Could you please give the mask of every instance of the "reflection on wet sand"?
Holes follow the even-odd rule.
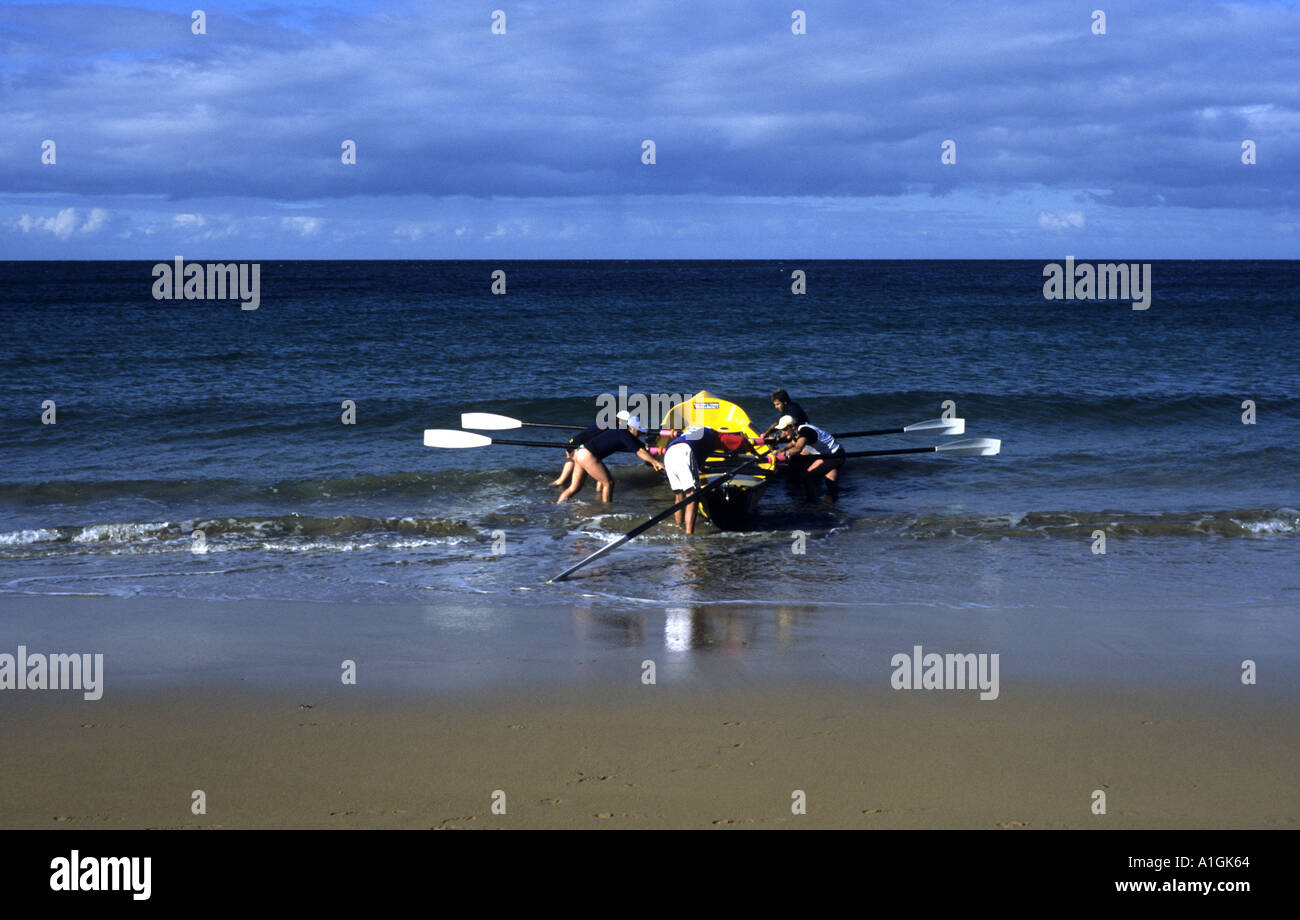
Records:
[[[733,605],[697,605],[689,607],[675,606],[661,611],[626,611],[577,608],[572,611],[575,638],[583,643],[611,649],[642,648],[652,651],[660,647],[668,653],[713,652],[732,658],[743,658],[750,650],[788,646],[794,643],[800,626],[808,623],[815,612],[812,608],[784,607],[756,607]],[[661,634],[656,622],[661,616],[663,621]]]

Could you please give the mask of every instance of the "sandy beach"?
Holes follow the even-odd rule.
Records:
[[[53,693],[5,699],[0,823],[9,828],[928,828],[1294,828],[1300,819],[1300,754],[1294,703],[1252,702],[1246,690],[1236,704],[1168,692],[1038,688],[982,703],[975,695],[900,692],[831,685],[792,685],[724,692],[640,685],[435,699],[340,690],[325,693],[189,689],[165,693],[123,691],[93,706]],[[1091,813],[1094,789],[1107,795],[1106,815]],[[194,790],[205,793],[206,815],[191,813]],[[796,789],[806,796],[806,815],[791,812]],[[493,795],[504,792],[504,814],[493,813]]]
[[[1238,643],[1208,642],[1170,615],[1159,646],[1133,640],[1133,615],[1119,609],[1091,613],[1091,639],[1076,629],[1084,616],[1034,607],[1013,612],[767,607],[616,611],[527,607],[455,610],[420,607],[92,598],[9,598],[0,621],[0,652],[103,654],[95,698],[75,690],[0,689],[0,828],[756,828],[1282,828],[1300,822],[1300,704],[1286,638],[1266,631]],[[997,654],[997,690],[894,690],[891,656],[915,647]],[[1258,658],[1259,683],[1242,684],[1239,662]],[[1097,790],[1105,793],[1106,814],[1092,814]],[[202,790],[206,814],[193,813],[194,791]],[[796,790],[803,792],[807,813],[794,814]],[[355,664],[356,683],[344,682],[346,661]],[[642,682],[652,660],[655,683]]]

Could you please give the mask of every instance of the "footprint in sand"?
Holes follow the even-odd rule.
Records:
[[[552,806],[561,804],[562,799],[556,798],[545,798],[541,800],[540,799],[539,804],[546,805],[552,805]]]
[[[881,814],[885,810],[878,808],[877,808],[863,810],[861,813],[865,815],[870,815]]]
[[[301,710],[309,710],[313,708],[313,706],[309,704],[300,704],[298,708]]]
[[[432,829],[438,830],[449,829],[459,829],[460,825],[455,822],[471,822],[477,820],[477,816],[463,816],[443,819],[438,826]]]
[[[1028,822],[1016,820],[1012,820],[1000,823],[997,826],[1004,829],[1025,828],[1030,826]]]
[[[53,820],[57,822],[67,822],[73,820],[70,816],[55,816]]]
[[[730,825],[735,823],[734,819],[717,819],[712,822],[713,825]]]
[[[737,721],[726,721],[722,724],[725,726],[738,726],[744,723]]]
[[[83,728],[91,728],[95,727],[96,723],[82,723],[81,726]]]

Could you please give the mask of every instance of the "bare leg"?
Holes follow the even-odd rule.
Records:
[[[586,478],[586,472],[579,466],[575,464],[571,485],[557,498],[557,503],[562,503],[575,494],[582,488]]]
[[[556,487],[565,486],[568,482],[575,465],[570,457],[565,463],[561,473],[550,485]]]
[[[679,525],[683,525],[684,511],[680,507],[675,513],[674,516],[675,523]],[[685,493],[681,492],[674,492],[675,503],[680,503],[685,497]]]
[[[597,491],[602,500],[609,501],[608,495],[612,494],[613,480],[603,463],[586,450],[580,450],[575,453],[574,461],[575,465],[574,477],[576,481],[579,475],[589,476],[597,482]],[[561,497],[560,501],[576,489],[570,486],[570,491]]]
[[[584,458],[583,466],[597,483],[597,491],[604,503],[612,502],[612,497],[614,481],[612,476],[603,463],[592,456],[588,455]]]
[[[695,522],[698,506],[697,502],[693,501],[685,507],[685,531],[687,535],[693,534]],[[685,494],[688,497],[693,497],[696,490],[691,490]]]

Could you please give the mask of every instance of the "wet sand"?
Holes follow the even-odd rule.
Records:
[[[1244,686],[1220,695],[1156,689],[1006,686],[997,701],[960,691],[901,691],[834,684],[779,684],[728,690],[629,683],[435,697],[341,687],[327,691],[190,686],[164,690],[122,689],[93,704],[73,694],[31,691],[0,694],[5,742],[0,749],[0,826],[7,828],[978,828],[1295,828],[1300,822],[1300,739],[1297,702]],[[1094,789],[1106,793],[1106,815],[1093,815]],[[192,813],[193,791],[205,792],[206,815]],[[791,812],[797,789],[806,796],[806,815]],[[503,791],[505,814],[493,813],[493,795]]]
[[[633,610],[509,608],[36,597],[6,599],[0,607],[0,652],[103,653],[102,699],[88,701],[77,691],[0,689],[0,828],[652,827],[1223,828],[1295,827],[1300,818],[1300,705],[1293,640],[1276,634],[1277,617],[1235,610],[1208,624],[1168,610],[1021,608],[956,610],[893,606],[858,609],[774,606]],[[996,698],[981,700],[979,690],[892,690],[890,657],[920,645],[930,652],[994,652],[1001,660]],[[1241,683],[1241,662],[1257,659],[1259,684]],[[205,792],[206,815],[191,812],[194,790]],[[1091,813],[1096,790],[1106,793],[1106,815]],[[356,684],[342,682],[344,661],[356,662]],[[806,795],[806,814],[792,813],[797,789]],[[655,661],[655,684],[641,682],[646,661]],[[492,811],[496,790],[504,792],[505,814]]]

